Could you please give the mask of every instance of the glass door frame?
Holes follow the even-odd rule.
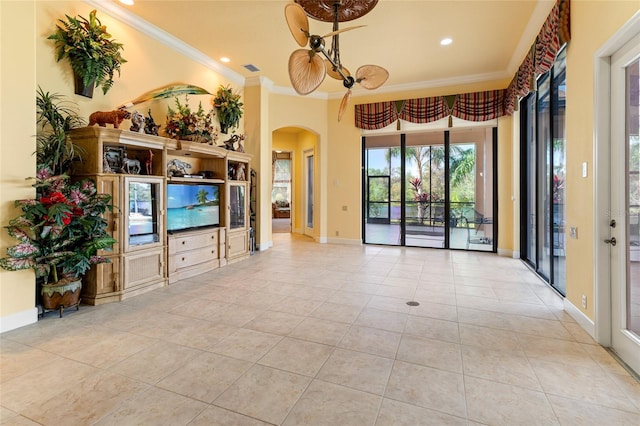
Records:
[[[491,140],[485,139],[491,146],[492,153],[491,158],[491,170],[493,178],[492,185],[492,199],[488,201],[493,219],[491,236],[493,240],[491,250],[478,250],[459,248],[451,248],[451,239],[450,232],[452,225],[450,191],[450,139],[451,131],[447,129],[442,129],[444,154],[444,193],[445,197],[443,201],[444,209],[444,230],[443,243],[441,247],[421,246],[409,246],[413,247],[436,248],[444,249],[487,252],[497,253],[498,245],[498,128],[491,125]],[[406,227],[407,223],[406,206],[407,202],[406,191],[407,187],[406,176],[406,160],[405,162],[407,144],[405,132],[398,135],[400,142],[399,146],[389,146],[389,148],[400,148],[400,201],[401,205],[399,226],[400,232],[398,244],[387,244],[367,241],[368,195],[368,188],[369,178],[382,176],[368,176],[367,149],[366,136],[361,136],[361,168],[362,174],[361,179],[361,210],[362,244],[376,244],[406,246]],[[393,204],[391,192],[389,190],[389,207]],[[388,217],[391,221],[391,213]]]
[[[537,90],[520,100],[520,192],[521,196],[520,207],[520,257],[527,264],[556,291],[564,297],[566,292],[566,280],[560,279],[561,265],[555,261],[561,257],[556,253],[555,241],[560,241],[561,233],[565,232],[565,214],[563,210],[562,224],[555,224],[554,210],[556,205],[553,200],[554,188],[554,157],[554,139],[557,135],[558,126],[556,114],[559,100],[555,89],[558,79],[562,80],[566,74],[566,58],[565,65],[556,75],[556,65],[537,80]],[[545,124],[540,114],[541,87],[547,84],[548,90],[543,94],[548,100],[545,134],[541,134],[540,127]],[[533,228],[536,232],[530,233],[527,227],[530,212],[535,212]],[[558,54],[556,59],[567,53],[565,45]],[[549,250],[549,255],[543,256],[544,250]],[[529,249],[535,247],[534,253],[529,253]],[[535,182],[529,182],[530,176]],[[534,206],[529,205],[532,199]],[[530,238],[534,238],[533,245]]]

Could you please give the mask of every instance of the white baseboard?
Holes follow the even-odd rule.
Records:
[[[329,238],[328,237],[327,242],[333,244],[354,245],[360,245],[362,244],[361,240],[357,239],[337,238]]]
[[[504,249],[498,248],[497,250],[497,254],[502,257],[513,257],[513,251],[509,249]]]
[[[595,323],[588,317],[577,307],[570,302],[567,298],[564,298],[564,304],[563,308],[590,336],[596,340],[595,333]]]
[[[520,251],[513,251],[512,258],[516,259],[520,259],[521,258],[521,254]]]
[[[319,237],[315,240],[319,243],[322,244],[326,244],[328,242],[327,237]]]
[[[36,307],[0,318],[0,333],[3,333],[9,331],[34,323],[38,321],[38,309]]]

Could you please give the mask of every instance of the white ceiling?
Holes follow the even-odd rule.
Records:
[[[354,25],[366,25],[366,27],[340,34],[340,51],[343,65],[353,73],[360,65],[373,64],[386,68],[391,75],[381,90],[388,91],[459,84],[481,81],[510,80],[554,4],[554,0],[380,0],[375,8],[359,19],[339,24],[341,28]],[[245,77],[262,76],[268,78],[277,86],[290,88],[287,67],[289,55],[299,47],[288,29],[284,15],[284,6],[292,0],[198,0],[167,0],[163,1],[135,0],[134,6],[118,6],[169,33],[216,61],[225,56],[232,60],[226,67]],[[344,93],[341,82],[327,77],[317,91],[332,94]],[[310,33],[323,35],[331,31],[333,24],[310,19]],[[452,37],[453,43],[446,47],[438,44],[443,37]],[[261,70],[256,73],[246,71],[244,64],[253,64]]]

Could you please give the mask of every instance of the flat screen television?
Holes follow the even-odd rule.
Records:
[[[220,222],[220,208],[219,187],[213,184],[199,183],[169,183],[167,186],[167,232],[173,232],[201,228],[219,226]]]

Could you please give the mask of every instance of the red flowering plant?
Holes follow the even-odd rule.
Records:
[[[99,249],[110,249],[116,241],[107,233],[107,223],[103,216],[104,212],[112,210],[111,195],[99,194],[93,181],[87,179],[71,184],[67,175],[54,175],[48,167],[39,170],[35,179],[36,199],[17,200],[14,205],[22,210],[22,214],[10,220],[7,229],[10,236],[18,240],[18,244],[7,249],[7,257],[0,259],[0,267],[9,270],[33,269],[36,273],[36,277],[45,279],[45,283],[58,283],[63,279],[74,280],[86,273],[93,264],[106,263],[107,259],[96,254]]]
[[[429,203],[440,201],[440,198],[435,194],[422,191],[422,180],[417,177],[409,180],[409,183],[414,194],[414,201],[417,202],[418,208],[418,218],[422,224],[424,217],[426,213],[426,208],[431,204]]]

